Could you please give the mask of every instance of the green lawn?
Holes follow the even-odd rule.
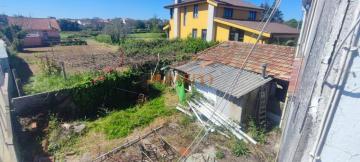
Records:
[[[130,39],[131,38],[138,39],[150,40],[148,39],[159,39],[166,38],[166,34],[164,33],[135,33],[133,34],[129,34]]]

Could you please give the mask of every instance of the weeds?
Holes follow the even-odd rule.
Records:
[[[147,126],[151,122],[156,118],[161,116],[165,116],[172,115],[173,111],[165,107],[165,101],[164,97],[158,97],[140,106],[136,106],[125,110],[121,110],[116,112],[111,113],[110,115],[103,118],[99,119],[94,122],[90,124],[91,129],[105,133],[108,139],[113,139],[123,137],[125,137],[132,132],[135,128]]]
[[[188,126],[193,122],[195,121],[194,118],[192,118],[186,115],[183,115],[180,121],[180,123],[183,127],[187,127]]]
[[[48,126],[48,136],[47,138],[49,143],[47,151],[52,154],[61,154],[66,151],[66,152],[70,152],[72,147],[76,142],[79,136],[80,135],[71,130],[65,130],[65,129],[61,127],[60,121],[56,117],[52,115],[50,118]]]
[[[225,158],[225,153],[223,151],[219,150],[217,150],[215,155],[217,159],[221,159]]]
[[[241,156],[245,156],[249,154],[250,152],[249,148],[248,148],[246,143],[242,140],[241,141],[237,141],[232,147],[232,152],[235,156],[239,157]]]
[[[261,144],[264,144],[266,141],[266,136],[264,128],[262,128],[257,126],[255,121],[254,120],[250,120],[248,123],[247,127],[247,131],[249,135],[255,139],[255,140]]]

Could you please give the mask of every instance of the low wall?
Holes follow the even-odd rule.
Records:
[[[14,162],[18,161],[13,140],[12,113],[11,108],[9,102],[12,96],[12,92],[14,89],[13,83],[12,76],[10,72],[10,68],[8,63],[8,59],[6,51],[4,42],[0,39],[0,162]]]
[[[25,114],[30,114],[39,112],[43,110],[47,110],[50,108],[56,109],[59,108],[59,109],[64,108],[72,107],[76,106],[72,103],[71,98],[71,96],[68,90],[60,90],[62,91],[57,91],[41,93],[32,95],[30,95],[14,98],[11,101],[14,113],[14,114],[18,115]],[[56,105],[56,107],[53,106]]]

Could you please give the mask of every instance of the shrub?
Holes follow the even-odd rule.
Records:
[[[237,141],[233,146],[232,149],[232,153],[236,156],[238,157],[248,155],[250,152],[246,144],[242,139],[241,141]]]
[[[90,126],[94,130],[103,132],[109,139],[119,138],[120,137],[124,137],[131,133],[135,128],[140,127],[146,126],[150,123],[156,118],[162,116],[168,116],[173,112],[165,107],[165,97],[158,97],[148,102],[143,105],[139,105],[125,110],[116,111],[105,117],[97,120]]]
[[[95,35],[95,40],[99,42],[105,43],[112,44],[112,41],[110,36],[105,34],[100,34],[96,36]]]
[[[218,159],[222,159],[225,158],[225,153],[223,151],[217,150],[215,155],[216,155],[217,160]]]
[[[121,47],[124,51],[127,56],[142,56],[155,55],[159,54],[163,56],[176,56],[175,59],[179,61],[187,60],[191,59],[191,54],[199,52],[216,44],[216,42],[207,42],[200,39],[195,39],[189,38],[185,40],[176,39],[176,40],[157,39],[145,41],[145,40],[132,39],[128,39],[124,41],[124,42],[120,44]]]
[[[266,141],[266,136],[264,128],[262,128],[257,126],[255,121],[254,120],[250,120],[248,123],[247,127],[247,131],[249,135],[255,139],[255,140],[261,144],[264,144]]]

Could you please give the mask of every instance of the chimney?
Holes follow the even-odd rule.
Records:
[[[267,78],[266,70],[268,65],[265,63],[261,65],[262,67],[262,76],[263,78]]]

